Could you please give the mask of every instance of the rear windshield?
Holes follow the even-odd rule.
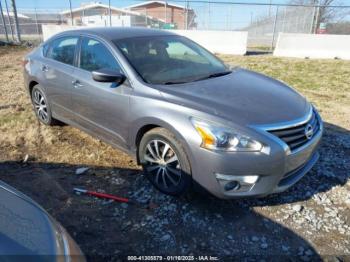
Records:
[[[115,40],[114,43],[127,59],[144,81],[151,84],[173,84],[189,82],[198,80],[228,71],[226,66],[217,58],[209,52],[195,43],[181,36],[152,36],[148,37],[139,37]]]

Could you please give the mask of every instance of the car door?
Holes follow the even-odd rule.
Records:
[[[45,91],[52,109],[53,116],[59,119],[66,120],[72,120],[72,115],[71,90],[73,78],[75,55],[79,38],[79,36],[65,36],[52,40],[50,43],[48,51],[46,55],[46,59],[42,60],[41,68],[43,81],[45,89]]]
[[[81,37],[78,65],[74,72],[75,77],[72,92],[72,103],[76,118],[76,122],[81,126],[93,132],[94,134],[107,140],[111,143],[119,146],[126,147],[129,107],[129,97],[132,89],[127,79],[123,84],[117,86],[113,83],[103,83],[93,80],[92,75],[92,71],[103,69],[111,69],[123,73],[119,63],[112,53],[108,46],[101,41],[90,37]]]

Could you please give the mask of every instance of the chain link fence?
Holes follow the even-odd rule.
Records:
[[[248,31],[248,47],[269,50],[273,48],[280,32],[289,33],[299,33],[312,34],[317,33],[340,34],[350,34],[350,6],[330,6],[283,4],[244,3],[230,2],[194,1],[187,0],[163,1],[116,0],[93,2],[83,2],[76,0],[56,2],[54,9],[52,3],[45,6],[37,6],[35,0],[29,0],[17,7],[13,7],[13,0],[0,0],[1,5],[0,40],[4,41],[15,42],[19,40],[42,41],[42,25],[46,24],[92,26],[136,26],[165,29],[202,30]]]

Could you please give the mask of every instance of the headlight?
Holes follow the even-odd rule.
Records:
[[[202,139],[202,143],[201,146],[206,149],[228,151],[244,151],[257,152],[262,150],[263,146],[260,142],[254,140],[247,136],[240,134],[229,128],[218,125],[219,124],[210,123],[195,119],[192,118],[191,120],[195,128]]]

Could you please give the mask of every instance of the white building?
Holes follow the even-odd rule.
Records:
[[[140,13],[111,6],[109,11],[109,6],[98,2],[89,3],[83,4],[79,7],[71,10],[66,10],[60,13],[66,20],[68,24],[72,24],[71,11],[73,16],[73,25],[94,26],[109,26],[111,21],[112,26],[145,26],[150,27],[154,24],[159,24],[160,21],[150,16],[145,15]],[[111,17],[109,13],[111,10]]]

